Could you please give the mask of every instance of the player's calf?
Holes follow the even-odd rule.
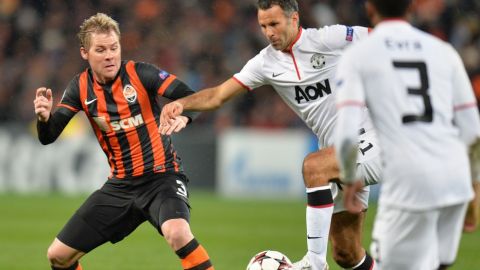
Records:
[[[361,238],[364,218],[366,213],[354,214],[344,211],[342,211],[333,215],[330,233],[330,238],[332,246],[332,256],[336,263],[343,268],[360,270],[365,269],[371,270],[374,264],[374,261],[361,245]]]

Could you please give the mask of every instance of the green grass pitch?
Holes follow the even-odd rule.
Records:
[[[306,251],[305,236],[305,202],[301,200],[239,200],[225,199],[208,192],[198,192],[194,190],[191,195],[192,213],[192,229],[199,241],[206,247],[217,270],[244,270],[250,258],[259,251],[267,249],[277,250],[287,254],[292,261],[300,259]],[[77,207],[81,204],[85,196],[68,197],[57,195],[30,196],[0,195],[0,269],[19,270],[50,269],[46,257],[46,250],[51,241]],[[149,223],[145,223],[132,234],[117,245],[105,244],[84,257],[81,261],[85,270],[101,269],[106,270],[177,270],[181,269],[178,259]],[[464,234],[456,264],[450,269],[465,270],[480,269],[480,232],[472,234]],[[374,206],[368,212],[364,241],[368,245],[374,213]],[[329,258],[330,270],[340,269]]]

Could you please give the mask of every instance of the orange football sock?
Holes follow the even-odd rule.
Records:
[[[181,263],[184,270],[214,270],[208,254],[206,250],[198,243],[196,239],[192,239],[188,244],[176,251],[176,253],[179,257],[181,259]]]
[[[83,269],[79,262],[78,261],[76,262],[71,266],[67,268],[60,268],[52,266],[52,270],[83,270]]]

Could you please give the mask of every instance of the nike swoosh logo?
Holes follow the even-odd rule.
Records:
[[[85,103],[84,101],[85,105],[89,105],[97,100],[97,98],[96,98],[92,100],[89,100],[85,99]]]
[[[285,73],[286,72],[281,72],[283,73],[276,73],[278,74],[272,73],[272,77],[274,77],[274,78],[279,76]]]
[[[318,236],[311,236],[307,235],[307,239],[319,239],[324,237]]]

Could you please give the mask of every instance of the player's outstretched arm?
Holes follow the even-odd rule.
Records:
[[[242,92],[246,89],[232,78],[219,85],[214,87],[201,90],[196,93],[171,102],[165,105],[162,110],[160,117],[160,133],[165,134],[170,128],[170,123],[172,119],[175,119],[183,113],[183,111],[204,111],[217,109],[230,99]]]
[[[49,119],[51,112],[52,107],[53,105],[53,101],[52,90],[45,87],[41,87],[36,90],[36,96],[33,102],[34,103],[34,107],[35,113],[37,116],[38,121],[43,122],[47,122]]]

